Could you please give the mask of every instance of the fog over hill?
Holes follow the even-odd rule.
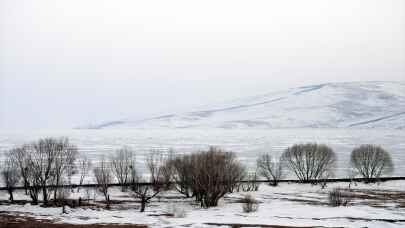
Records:
[[[328,83],[294,88],[253,96],[246,94],[241,94],[241,98],[207,107],[196,109],[183,113],[169,113],[165,115],[138,120],[126,119],[111,121],[85,127],[98,129],[107,128],[129,128],[146,129],[167,128],[171,129],[182,128],[255,128],[260,129],[283,128],[372,128],[405,129],[405,82],[348,82],[346,83]]]

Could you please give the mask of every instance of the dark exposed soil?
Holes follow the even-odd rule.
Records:
[[[228,226],[232,228],[243,228],[254,227],[271,228],[312,228],[315,226],[288,226],[273,225],[255,224],[233,224],[215,223],[207,223],[207,225],[225,226]],[[316,226],[315,227],[319,228],[323,228],[320,226]]]
[[[45,220],[37,219],[31,217],[19,216],[12,215],[0,212],[0,228],[147,228],[147,225],[119,224],[90,224],[86,225],[60,224],[56,224],[49,220]]]

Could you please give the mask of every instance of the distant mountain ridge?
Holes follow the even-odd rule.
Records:
[[[86,127],[95,129],[112,128],[138,128],[142,129],[165,128],[173,129],[202,128],[217,128],[236,129],[254,128],[261,129],[284,128],[370,128],[405,129],[405,82],[348,82],[346,83],[328,83],[301,87],[278,91],[256,96],[248,97],[214,105],[210,107],[185,113],[171,114],[140,120],[122,120],[107,122]]]

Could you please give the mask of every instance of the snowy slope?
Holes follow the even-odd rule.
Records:
[[[279,128],[372,128],[405,129],[405,82],[352,82],[348,83],[331,83],[301,87],[244,98],[185,113],[170,114],[142,120],[128,121],[114,121],[92,126],[91,128],[208,128],[256,128],[260,129]]]

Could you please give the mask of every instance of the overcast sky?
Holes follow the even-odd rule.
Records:
[[[405,80],[405,0],[375,0],[312,0],[254,1],[223,0],[185,1],[83,0],[38,0],[32,1],[0,0],[0,129],[57,128],[69,128],[85,124],[128,118],[134,119],[187,110],[193,107],[285,88],[328,82],[345,81],[393,80]]]

